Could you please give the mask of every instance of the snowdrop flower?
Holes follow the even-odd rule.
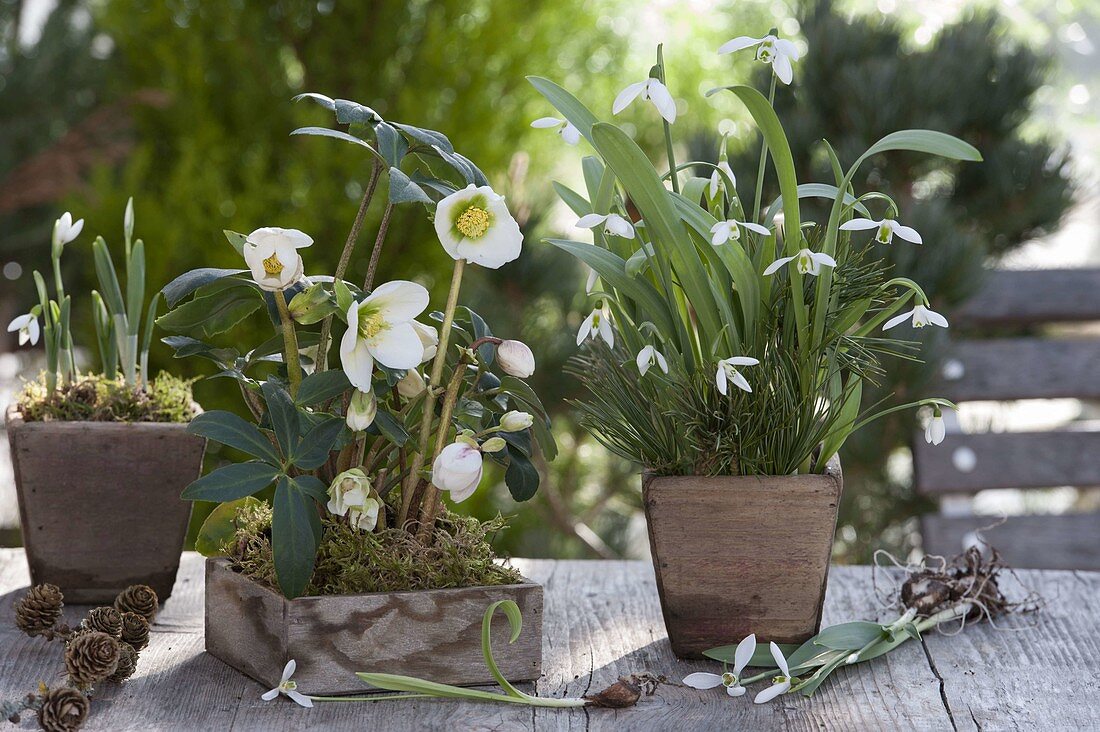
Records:
[[[442,199],[437,205],[434,222],[436,233],[444,249],[455,260],[462,259],[494,270],[516,259],[521,253],[523,236],[516,221],[507,208],[504,197],[497,194],[488,186],[477,187],[472,184]]]
[[[529,428],[533,425],[534,419],[533,415],[527,412],[513,410],[504,414],[500,420],[500,427],[503,432],[519,432]]]
[[[37,344],[40,336],[40,326],[36,317],[32,312],[15,317],[9,324],[7,328],[7,332],[18,332],[18,340],[20,347],[29,342],[32,346]]]
[[[600,308],[594,309],[582,323],[577,336],[577,345],[579,346],[589,337],[593,338],[600,337],[612,348],[614,347],[614,334],[610,309],[605,300]]]
[[[823,253],[815,253],[808,249],[802,249],[795,256],[781,257],[768,266],[763,273],[764,276],[772,275],[783,266],[792,261],[796,261],[796,267],[799,273],[806,275],[819,275],[821,266],[836,267],[836,261],[830,256]]]
[[[635,239],[635,233],[634,226],[622,216],[613,213],[604,215],[592,213],[581,217],[575,224],[576,228],[584,228],[591,229],[601,224],[604,225],[603,232],[605,236],[613,235],[628,239]]]
[[[726,186],[727,182],[736,189],[736,178],[727,160],[720,160],[715,169],[712,173],[708,189],[708,196],[711,200],[715,199],[720,191]],[[724,172],[725,178],[722,177]]]
[[[618,114],[640,96],[644,100],[650,101],[661,115],[670,124],[674,124],[676,117],[676,107],[675,102],[667,88],[660,80],[651,77],[646,80],[629,85],[618,94],[613,104],[613,114]]]
[[[710,228],[711,236],[711,245],[718,246],[731,240],[737,241],[741,238],[740,227],[767,237],[770,233],[769,229],[759,224],[748,222],[742,222],[731,219],[724,221],[720,221]]]
[[[347,426],[354,432],[366,430],[374,422],[377,412],[377,401],[374,394],[356,389],[350,400],[346,417]]]
[[[422,362],[426,362],[434,358],[437,352],[439,338],[437,328],[413,320],[412,325],[415,329],[423,347]]]
[[[425,287],[413,282],[398,280],[382,284],[363,300],[352,304],[347,311],[348,327],[341,342],[340,355],[342,366],[352,385],[362,391],[371,391],[371,377],[375,360],[391,369],[415,369],[422,361],[425,348],[420,336],[413,324],[414,320],[429,304],[429,296]]]
[[[789,691],[792,684],[791,676],[787,661],[778,645],[771,641],[770,648],[773,658],[782,674],[773,678],[773,686],[760,692],[753,701],[758,704],[765,703]]]
[[[83,229],[84,223],[83,219],[78,220],[74,223],[73,218],[70,212],[66,212],[56,220],[53,232],[53,242],[55,250],[71,242],[77,238]]]
[[[690,674],[683,679],[683,683],[689,687],[702,690],[714,688],[720,685],[724,685],[729,696],[736,697],[744,695],[747,691],[741,684],[739,676],[751,660],[757,645],[755,634],[751,634],[740,642],[735,650],[734,659],[734,665],[732,671],[721,674],[699,672]]]
[[[377,499],[370,496],[371,482],[361,469],[353,468],[337,475],[329,489],[330,500],[327,505],[328,510],[337,516],[347,516],[352,525],[361,530],[372,531],[376,526],[381,504]]]
[[[523,379],[530,377],[534,372],[536,367],[534,355],[530,348],[522,341],[508,339],[501,342],[496,348],[496,359],[502,370],[508,375]]]
[[[790,84],[793,77],[792,61],[798,61],[801,55],[796,45],[792,42],[769,34],[762,38],[754,38],[746,36],[741,36],[733,39],[722,45],[718,50],[718,54],[726,54],[752,47],[757,45],[756,60],[771,65],[774,75],[784,84]]]
[[[939,445],[945,439],[946,429],[945,423],[940,409],[937,407],[934,411],[933,416],[925,428],[925,438],[927,443],[934,445]]]
[[[734,367],[757,365],[761,362],[756,358],[735,356],[719,361],[716,377],[716,384],[719,391],[723,396],[727,395],[728,382],[747,392],[752,392],[751,388],[745,377]]]
[[[314,703],[306,696],[297,691],[297,684],[291,678],[296,668],[296,661],[292,659],[287,662],[282,675],[281,680],[279,685],[261,695],[261,698],[265,701],[270,701],[275,699],[281,694],[286,696],[299,705],[308,708],[312,708]]]
[[[636,362],[641,376],[645,376],[648,371],[655,363],[663,373],[668,374],[669,370],[666,358],[652,345],[645,345],[639,352],[636,358]]]
[[[571,123],[567,121],[552,117],[544,117],[536,120],[531,123],[531,128],[541,129],[558,128],[557,131],[565,142],[571,145],[577,145],[581,138],[579,130]]]
[[[461,439],[443,448],[433,464],[431,481],[438,489],[449,492],[453,502],[461,502],[473,494],[481,480],[483,468],[482,454],[476,443]]]
[[[934,325],[945,328],[948,328],[948,322],[945,317],[922,305],[917,305],[910,311],[894,317],[887,321],[883,326],[883,330],[888,330],[898,325],[911,318],[913,328],[921,328],[928,325]]]
[[[877,221],[865,218],[857,218],[844,223],[839,228],[846,231],[856,231],[872,229],[877,229],[875,239],[880,244],[891,244],[895,234],[901,238],[912,243],[923,244],[922,238],[916,230],[910,227],[899,224],[895,219],[885,219]]]
[[[308,235],[296,229],[285,229],[278,227],[262,227],[249,234],[244,245],[243,254],[255,282],[265,291],[282,291],[297,283],[303,276],[303,260],[297,250],[311,246],[314,240]]]

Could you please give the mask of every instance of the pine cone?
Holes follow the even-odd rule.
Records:
[[[134,585],[127,588],[117,596],[113,605],[121,612],[133,612],[144,617],[147,621],[152,622],[159,609],[159,600],[154,590],[146,585]]]
[[[86,689],[107,678],[116,671],[120,657],[120,642],[110,635],[97,631],[89,631],[80,634],[72,639],[66,649],[64,661],[70,680],[79,688]]]
[[[18,601],[15,607],[17,628],[31,636],[42,634],[52,629],[57,622],[62,616],[63,608],[63,595],[57,586],[50,584],[43,584],[32,587],[22,599]]]
[[[41,706],[37,714],[39,727],[48,732],[73,732],[81,727],[87,717],[89,709],[89,701],[80,691],[70,688],[58,688],[46,692],[43,697]]]
[[[131,646],[137,651],[141,651],[148,645],[150,629],[148,621],[141,615],[131,612],[124,612],[122,616],[122,625],[121,640]]]
[[[120,651],[118,664],[114,673],[109,676],[108,680],[113,682],[120,683],[125,681],[131,677],[136,670],[138,659],[138,653],[132,646],[123,641],[120,645]]]
[[[81,623],[80,627],[105,633],[119,639],[123,629],[123,621],[121,613],[113,607],[97,607],[90,611],[88,615]]]

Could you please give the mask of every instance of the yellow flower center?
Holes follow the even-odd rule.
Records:
[[[365,338],[373,338],[389,326],[385,321],[380,313],[372,313],[361,319],[359,325],[359,332]]]
[[[273,253],[271,256],[263,260],[263,265],[265,273],[269,276],[278,276],[284,268],[284,266],[278,258],[277,254]]]
[[[455,223],[456,228],[467,238],[476,239],[484,235],[490,227],[491,219],[489,212],[482,208],[474,206],[470,206],[458,218]]]

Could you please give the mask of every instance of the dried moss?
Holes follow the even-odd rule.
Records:
[[[389,529],[375,533],[360,531],[331,514],[322,518],[322,538],[314,571],[305,595],[331,595],[515,584],[522,581],[520,573],[513,568],[499,564],[490,544],[491,535],[504,528],[505,520],[499,517],[487,522],[447,512],[438,519],[436,535],[430,546],[425,546],[404,530]],[[238,514],[238,531],[227,551],[237,569],[247,576],[273,588],[278,588],[271,547],[271,507],[267,503],[243,507]]]
[[[192,385],[193,381],[181,379],[163,371],[153,381],[147,390],[133,388],[120,378],[113,379],[100,375],[81,375],[70,384],[59,386],[52,395],[47,391],[44,375],[26,384],[15,400],[25,421],[74,421],[186,423],[194,417]]]

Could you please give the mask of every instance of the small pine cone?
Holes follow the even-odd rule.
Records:
[[[38,722],[40,729],[50,732],[73,732],[82,726],[87,717],[89,709],[89,700],[79,691],[72,688],[63,687],[50,690],[43,695],[41,706],[37,713]]]
[[[110,635],[97,631],[88,631],[75,636],[67,646],[64,659],[66,670],[72,683],[83,690],[91,687],[107,678],[116,671],[120,657],[120,642]]]
[[[131,677],[136,670],[138,659],[138,653],[132,646],[123,641],[120,645],[120,651],[118,664],[114,673],[109,676],[108,680],[113,682],[120,683],[125,681]]]
[[[52,629],[57,622],[62,617],[63,605],[63,595],[57,586],[50,584],[43,584],[32,587],[22,599],[18,601],[15,607],[17,628],[31,636],[42,634]]]
[[[154,590],[146,585],[134,585],[127,588],[117,596],[113,605],[121,612],[132,612],[142,616],[151,623],[157,614],[159,607],[159,600]]]
[[[81,623],[80,627],[105,633],[119,639],[123,629],[123,621],[121,613],[113,607],[97,607],[90,611],[88,615]]]
[[[148,645],[150,629],[149,622],[142,616],[136,613],[126,612],[122,614],[122,627],[121,640],[133,647],[137,651],[141,651]]]

